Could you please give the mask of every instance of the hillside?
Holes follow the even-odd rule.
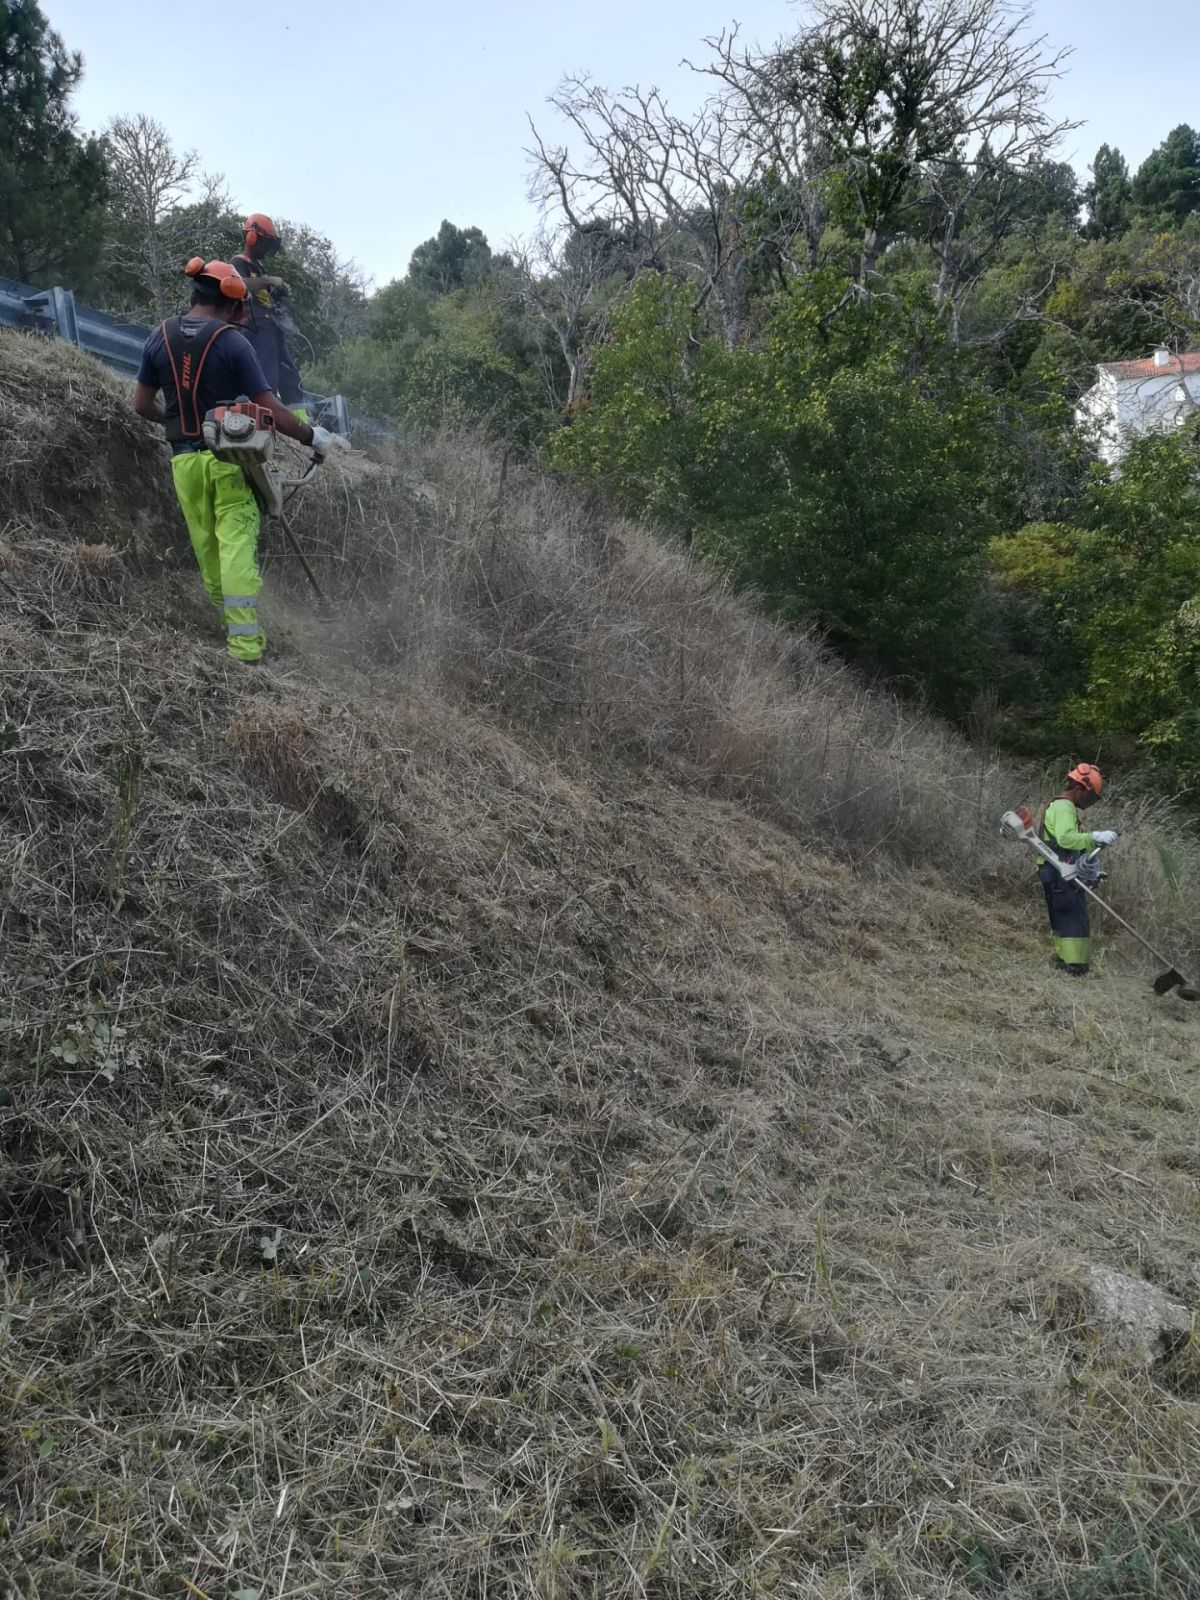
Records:
[[[2,1569],[13,1600],[122,1595],[236,1597],[891,1597],[1192,1595],[1200,1582],[1195,1486],[1200,1410],[1195,1347],[1125,1352],[1094,1325],[1083,1274],[1106,1265],[1199,1304],[1196,1009],[1153,999],[1138,951],[1104,940],[1100,979],[1076,985],[1051,975],[1028,867],[992,840],[1008,780],[942,733],[862,690],[813,644],[779,635],[676,556],[464,442],[405,448],[391,465],[329,469],[300,526],[338,597],[337,619],[320,625],[276,543],[267,558],[271,664],[252,670],[227,662],[175,519],[159,444],[125,412],[122,389],[74,352],[0,338],[0,836],[1,1246]]]

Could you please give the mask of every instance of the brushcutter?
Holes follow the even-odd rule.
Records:
[[[1180,998],[1190,1002],[1200,1000],[1200,988],[1190,981],[1169,958],[1155,948],[1095,892],[1088,880],[1091,874],[1086,868],[1099,864],[1095,851],[1078,863],[1068,863],[1061,860],[1045,841],[1038,836],[1029,809],[1022,807],[1005,813],[1000,824],[1004,838],[1031,845],[1040,856],[1052,865],[1064,881],[1072,881],[1124,929],[1165,968],[1153,981],[1154,992],[1161,996],[1176,989]]]
[[[270,412],[241,397],[235,404],[218,406],[207,413],[202,427],[206,446],[216,458],[241,467],[265,516],[278,518],[290,546],[297,556],[325,616],[329,616],[331,604],[321,587],[285,515],[285,508],[294,494],[310,482],[324,458],[314,455],[305,472],[297,477],[286,477],[275,462],[276,431],[274,418]]]

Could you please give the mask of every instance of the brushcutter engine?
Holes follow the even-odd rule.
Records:
[[[275,440],[275,419],[269,411],[246,400],[239,400],[236,404],[219,406],[207,413],[202,427],[206,446],[219,459],[244,466],[269,462],[273,456]]]
[[[203,425],[203,436],[207,447],[217,459],[241,467],[265,515],[279,515],[284,503],[282,475],[274,465],[276,435],[274,418],[271,413],[247,400],[239,400],[236,404],[216,407],[206,415]]]
[[[306,482],[318,464],[315,460],[301,478],[285,478],[275,463],[276,432],[274,416],[267,410],[242,397],[235,404],[219,406],[208,412],[203,423],[203,435],[206,446],[217,459],[241,467],[265,516],[281,516],[286,502],[286,491]]]
[[[1001,832],[1003,837],[1011,841],[1026,841],[1033,827],[1032,815],[1027,807],[1022,806],[1005,813],[1001,820]]]

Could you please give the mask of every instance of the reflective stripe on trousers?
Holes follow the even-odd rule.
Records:
[[[236,614],[240,615],[247,612],[257,615],[257,596],[250,596],[225,594],[223,601],[223,611],[227,620],[226,629],[228,637],[246,638],[259,637],[261,629],[257,620],[249,622],[228,620]]]
[[[218,460],[208,451],[191,451],[174,456],[172,463],[173,479],[208,597],[223,612],[230,654],[239,660],[254,661],[261,658],[266,639],[257,616],[257,603],[262,584],[257,562],[257,543],[260,525],[260,509],[240,467]]]

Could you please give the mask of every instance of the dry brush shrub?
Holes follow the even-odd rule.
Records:
[[[244,710],[236,716],[229,730],[230,742],[245,755],[251,770],[264,784],[274,800],[296,809],[303,809],[312,799],[317,788],[312,770],[312,749],[303,722],[294,711],[263,705]]]
[[[88,542],[106,543],[150,558],[174,538],[182,525],[170,486],[169,458],[160,433],[137,418],[130,407],[128,386],[105,371],[96,361],[71,347],[39,337],[0,330],[0,537],[11,518],[35,522],[40,536],[62,532]]]
[[[856,676],[810,638],[773,626],[678,549],[596,514],[582,497],[507,461],[476,436],[448,435],[395,446],[390,464],[330,468],[295,506],[302,536],[348,612],[336,643],[344,656],[396,662],[412,678],[588,759],[647,760],[701,789],[729,796],[861,860],[886,857],[966,867],[990,895],[1025,895],[1029,878],[994,838],[998,814],[1036,782]],[[38,596],[44,626],[55,626],[59,607],[86,597],[90,622],[102,622],[112,605],[162,607],[147,583],[164,560],[190,567],[186,536],[170,490],[168,455],[155,434],[131,414],[126,388],[80,352],[33,337],[0,333],[0,472],[10,564],[24,567],[23,593]],[[1178,813],[1135,793],[1111,888],[1121,908],[1192,950],[1200,943],[1200,843]],[[307,606],[302,579],[269,526],[264,537],[269,571]]]
[[[718,793],[752,802],[764,812],[860,856],[882,853],[911,860],[987,852],[1013,775],[883,689],[871,689],[814,640],[770,623],[712,572],[645,531],[598,516],[582,500],[540,473],[512,467],[476,437],[450,436],[397,446],[392,461],[330,474],[300,506],[301,533],[352,612],[353,642],[402,663],[421,680],[569,749],[650,762]]]
[[[250,773],[276,802],[305,814],[314,826],[326,836],[361,852],[367,845],[370,825],[343,778],[326,770],[316,742],[300,716],[293,709],[282,709],[266,704],[255,704],[240,712],[229,729],[230,742],[242,755]]]
[[[1105,813],[1123,829],[1119,844],[1105,859],[1111,873],[1111,883],[1100,888],[1105,895],[1110,887],[1114,906],[1138,927],[1148,928],[1172,945],[1171,954],[1180,952],[1194,963],[1200,956],[1200,842],[1195,827],[1180,806],[1136,781],[1114,785]]]

